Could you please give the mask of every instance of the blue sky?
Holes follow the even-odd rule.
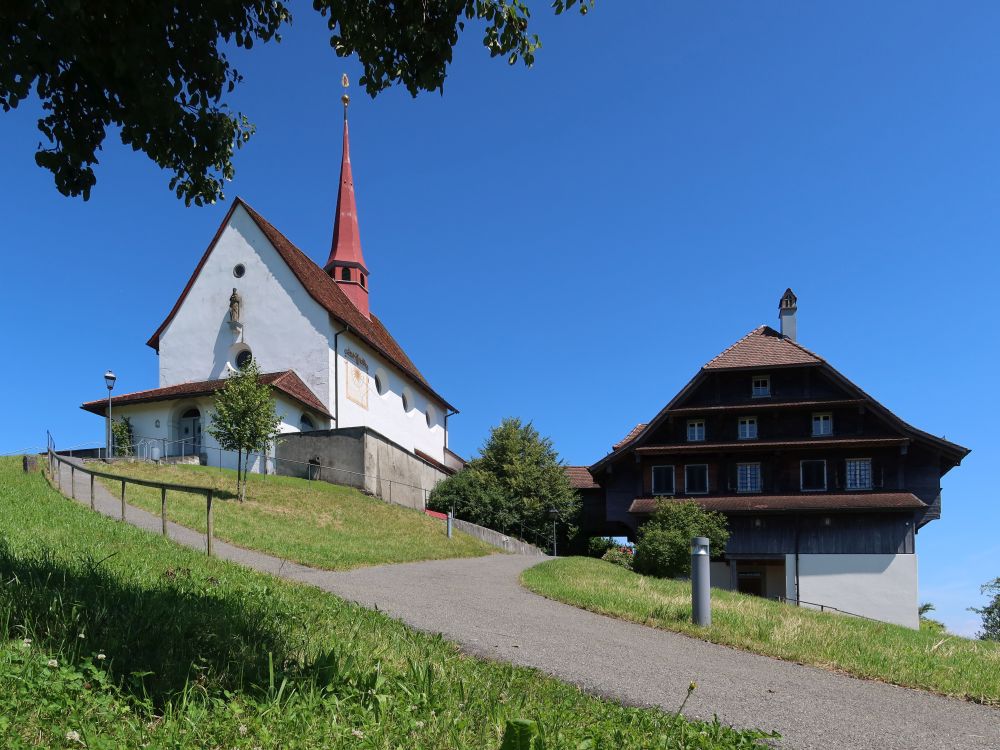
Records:
[[[1000,6],[988,3],[673,3],[602,1],[591,15],[553,17],[540,4],[535,22],[544,44],[532,71],[490,59],[472,33],[459,45],[443,96],[389,91],[373,102],[356,89],[351,109],[352,152],[364,250],[371,272],[371,303],[434,386],[463,412],[451,422],[453,449],[472,455],[492,425],[508,414],[534,421],[569,463],[591,464],[636,423],[652,416],[706,361],[759,323],[775,324],[778,297],[788,285],[799,295],[799,339],[906,420],[975,451],[944,480],[944,516],[918,535],[922,595],[954,631],[973,632],[979,584],[1000,575],[1000,503],[991,469],[998,457],[997,312],[1000,170]],[[229,205],[188,209],[167,190],[168,175],[109,137],[91,201],[62,198],[34,161],[36,107],[0,115],[5,262],[0,309],[6,366],[0,372],[10,418],[0,438],[0,453],[43,444],[45,428],[64,446],[100,443],[103,423],[77,406],[103,394],[102,371],[115,368],[123,392],[157,385],[157,356],[143,344],[169,310]],[[281,43],[234,55],[246,78],[232,102],[255,122],[259,132],[239,155],[229,197],[241,195],[319,262],[328,254],[340,156],[340,73],[358,78],[359,64],[332,56],[323,23],[306,3],[292,3],[296,21]]]

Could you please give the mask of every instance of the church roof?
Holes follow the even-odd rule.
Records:
[[[311,297],[352,332],[384,356],[404,373],[448,408],[455,408],[434,390],[375,314],[368,318],[363,315],[329,275],[241,198],[237,197],[170,313],[146,344],[159,351],[159,338],[176,314],[238,205],[242,206],[284,261]]]
[[[707,370],[772,367],[817,364],[824,360],[768,326],[760,326],[752,331],[705,364],[703,368]]]
[[[225,386],[226,379],[190,382],[114,396],[111,400],[112,408],[137,404],[180,399],[214,394]],[[293,370],[262,374],[259,382],[266,384],[290,397],[310,409],[326,417],[332,417],[322,402],[309,388]],[[83,403],[80,408],[102,416],[106,414],[108,399],[100,399]]]

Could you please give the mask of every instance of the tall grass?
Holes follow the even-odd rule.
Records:
[[[107,466],[101,463],[100,470],[138,478],[214,489],[214,536],[242,547],[258,550],[310,566],[334,570],[343,570],[363,566],[424,560],[487,555],[500,550],[461,532],[448,539],[442,522],[417,511],[386,503],[352,488],[288,477],[249,474],[247,500],[241,504],[235,497],[236,471],[186,465],[162,466],[140,463],[120,463]],[[200,495],[176,492],[168,494],[168,519],[204,533],[206,529],[205,497]],[[136,485],[127,485],[128,503],[160,515],[160,490]],[[100,480],[117,498],[120,482]]]
[[[4,748],[73,747],[102,748],[360,748],[442,750],[491,750],[497,748],[507,721],[522,717],[538,721],[548,750],[643,748],[751,748],[761,735],[709,723],[683,720],[659,711],[630,708],[582,694],[580,690],[527,669],[462,656],[453,645],[322,592],[240,568],[103,517],[58,496],[39,475],[23,475],[16,460],[0,459],[0,733]]]
[[[917,631],[895,625],[809,610],[734,592],[712,589],[712,626],[702,629],[691,624],[691,583],[642,576],[615,565],[591,558],[574,557],[547,562],[524,571],[522,581],[528,588],[547,597],[600,613],[778,658],[847,672],[853,675],[931,691],[993,705],[1000,705],[1000,643],[971,640],[925,630]]]

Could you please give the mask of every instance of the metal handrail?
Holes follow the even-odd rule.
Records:
[[[86,468],[82,465],[77,465],[74,461],[58,455],[55,451],[54,443],[49,435],[51,441],[48,452],[50,474],[56,478],[57,485],[61,491],[61,472],[56,467],[60,464],[67,464],[70,468],[70,490],[71,498],[75,499],[75,472],[79,471],[91,477],[90,488],[90,500],[91,510],[95,509],[94,494],[94,478],[97,477],[121,482],[121,521],[126,521],[126,484],[133,484],[161,490],[161,526],[163,536],[167,536],[168,523],[166,498],[168,491],[175,491],[206,495],[206,552],[211,557],[213,553],[214,523],[213,506],[214,489],[202,487],[132,478]]]
[[[830,611],[876,622],[883,622],[874,618],[840,609],[827,604],[823,604],[779,595],[775,598],[780,602],[793,604],[796,606],[807,605],[811,607],[818,607],[820,612]]]

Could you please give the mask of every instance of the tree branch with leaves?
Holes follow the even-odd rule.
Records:
[[[65,195],[88,199],[96,182],[95,166],[110,127],[118,129],[123,144],[143,153],[171,175],[170,188],[188,204],[204,205],[224,198],[224,184],[234,176],[233,155],[255,131],[245,114],[232,111],[224,99],[243,79],[226,54],[234,48],[250,50],[255,44],[281,40],[280,31],[293,17],[281,0],[203,0],[185,3],[156,0],[88,0],[84,2],[58,2],[54,0],[5,0],[0,5],[0,107],[9,112],[34,93],[45,113],[37,123],[49,146],[39,145],[35,163],[53,173],[57,189]],[[340,58],[356,54],[365,70],[360,83],[372,97],[394,84],[403,85],[414,97],[421,91],[442,90],[454,48],[468,22],[485,28],[483,43],[491,55],[531,66],[541,41],[529,32],[530,10],[527,0],[314,0],[313,8],[328,20],[331,47]],[[555,0],[550,4],[557,14],[575,6],[584,15],[595,0]]]

